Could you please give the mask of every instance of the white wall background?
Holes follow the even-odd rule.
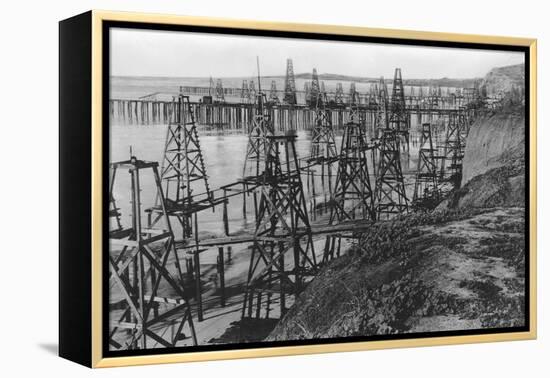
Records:
[[[425,1],[420,0],[364,1],[231,0],[201,1],[175,0],[105,0],[89,1],[77,0],[62,2],[12,0],[2,2],[0,29],[0,96],[2,115],[0,119],[1,212],[0,325],[0,375],[4,377],[27,376],[92,376],[110,377],[125,374],[134,376],[223,377],[245,377],[260,373],[262,377],[322,377],[326,376],[415,377],[499,377],[548,376],[550,354],[548,300],[550,282],[547,252],[550,240],[548,231],[550,227],[549,180],[545,164],[550,164],[548,119],[550,59],[550,20],[547,2],[534,0],[514,1],[497,0]],[[278,21],[320,23],[481,34],[535,37],[539,39],[538,79],[539,89],[539,177],[539,246],[539,339],[535,341],[392,350],[157,366],[91,371],[56,357],[57,332],[58,148],[58,21],[92,8]]]

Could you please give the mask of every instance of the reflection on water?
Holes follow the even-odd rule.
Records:
[[[241,133],[217,131],[207,131],[199,127],[201,147],[206,166],[211,191],[234,182],[241,178],[248,137]],[[129,159],[131,149],[134,156],[142,160],[162,162],[167,125],[110,125],[110,162]],[[130,226],[130,178],[124,171],[118,171],[114,195],[122,214],[122,221],[125,226]],[[248,214],[244,219],[242,208],[242,197],[237,200],[229,201],[228,214],[231,233],[237,232],[253,225],[253,213]],[[205,210],[199,214],[199,230],[201,234],[215,234],[219,235],[223,234],[222,214],[221,209]],[[417,133],[411,133],[410,156],[402,156],[403,167],[409,198],[412,194],[414,183],[413,171],[416,167],[419,143]],[[156,195],[154,181],[151,173],[144,171],[140,179],[142,208],[148,208],[154,204]],[[315,191],[307,191],[306,178],[302,178],[307,202],[312,203],[312,193],[315,193],[315,203],[318,205],[328,198],[328,185],[322,186],[320,178],[315,181]],[[312,134],[308,131],[299,131],[296,146],[298,157],[303,158],[309,156]],[[196,182],[195,193],[205,192],[201,182]],[[247,200],[247,208],[249,212],[253,208],[251,195]],[[336,142],[339,148],[341,141],[341,133],[337,133]],[[373,169],[370,161],[369,168],[372,177]],[[374,189],[374,177],[370,178]],[[334,167],[333,177],[335,177],[336,167]]]
[[[225,185],[235,182],[242,177],[243,164],[248,140],[246,135],[239,133],[225,133],[201,132],[200,141],[210,187],[213,190]],[[110,162],[129,159],[130,153],[130,148],[134,156],[141,160],[162,162],[167,125],[161,125],[149,126],[111,125]],[[114,196],[121,211],[124,225],[130,225],[130,181],[129,176],[120,171],[117,175]],[[228,213],[231,232],[238,231],[250,225],[253,220],[251,213],[244,220],[242,209],[242,198],[229,202]],[[199,229],[201,233],[209,233],[222,234],[221,209],[216,211],[206,210],[199,214]],[[142,206],[146,208],[154,204],[156,192],[152,175],[144,171],[140,178]],[[306,131],[300,131],[297,136],[296,149],[299,157],[308,157],[310,148],[310,133]],[[315,195],[320,196],[325,194],[320,184],[316,183]],[[196,182],[196,193],[205,192],[202,183]],[[252,208],[249,203],[248,210]],[[248,198],[247,202],[252,200]]]

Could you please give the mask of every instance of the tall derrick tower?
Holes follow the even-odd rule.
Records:
[[[269,110],[265,106],[267,99],[263,92],[260,92],[256,97],[256,112],[253,118],[251,129],[249,130],[248,139],[247,152],[245,158],[243,169],[243,178],[259,176],[262,172],[266,157],[267,137],[274,134],[274,127]]]
[[[327,102],[326,95],[320,95],[315,110],[315,117],[312,132],[310,157],[310,161],[319,163],[326,162],[330,162],[337,159],[336,145],[330,110],[326,106]]]
[[[396,131],[396,134],[398,145],[402,153],[405,153],[405,161],[407,168],[409,167],[410,157],[410,147],[409,143],[410,129],[410,115],[407,110],[404,92],[403,82],[400,68],[395,69],[390,106],[389,119],[390,128]]]
[[[370,105],[374,105],[374,107],[377,103],[378,95],[379,91],[378,87],[378,83],[374,83],[369,86],[368,96],[368,100],[367,104]]]
[[[296,87],[293,67],[293,63],[292,59],[287,59],[287,63],[285,80],[285,84],[283,102],[290,105],[297,105]]]
[[[387,86],[383,77],[380,77],[379,83],[377,87],[376,100],[376,109],[374,126],[375,130],[376,139],[382,135],[382,131],[389,128],[389,120],[388,115],[389,99]]]
[[[109,346],[111,350],[130,349],[148,349],[158,347],[169,347],[197,345],[197,340],[189,303],[183,288],[183,280],[178,258],[175,248],[175,240],[156,162],[146,162],[133,157],[129,160],[110,164],[112,172],[109,197],[113,198],[116,186],[115,173],[119,169],[130,174],[131,190],[131,226],[126,228],[122,227],[109,231],[109,240],[110,244],[108,260],[109,272]],[[141,204],[141,190],[140,181],[147,172],[151,172],[160,204],[160,218],[155,227],[144,227],[141,222],[144,214]],[[175,260],[175,270],[170,271],[168,265],[169,257]]]
[[[349,99],[349,104],[353,106],[353,105],[357,105],[360,103],[360,99],[359,92],[358,93],[356,89],[356,85],[353,81],[351,84],[350,82]]]
[[[269,94],[269,102],[273,104],[277,104],[279,103],[279,99],[275,80],[272,80],[270,89]]]
[[[462,166],[465,148],[465,143],[468,132],[468,124],[464,108],[460,108],[459,113],[453,113],[450,115],[446,130],[446,136],[443,148],[443,152],[440,176],[442,180],[450,182],[455,188],[460,187],[462,176]]]
[[[257,101],[257,96],[259,92],[257,92],[254,80],[250,80],[249,83],[249,95],[251,99],[251,102]]]
[[[214,80],[211,76],[209,79],[209,90],[208,95],[210,96],[214,96],[216,91],[215,86]]]
[[[154,225],[161,218],[166,210],[169,216],[175,217],[181,226],[184,238],[189,237],[193,230],[191,218],[193,214],[216,205],[210,189],[207,173],[193,111],[188,97],[180,94],[175,103],[175,109],[172,120],[168,126],[160,175],[164,189],[164,197],[166,201],[165,209],[161,206],[160,197],[158,196],[154,207],[147,210],[149,214],[149,225]]]
[[[223,87],[222,81],[221,79],[217,79],[215,93],[215,100],[218,102],[225,102],[225,93]]]
[[[393,214],[403,213],[408,211],[408,199],[406,193],[403,177],[400,155],[399,138],[397,131],[390,128],[386,128],[381,131],[378,148],[379,152],[378,165],[376,173],[376,179],[375,196],[377,219],[388,218]]]
[[[438,204],[440,196],[438,184],[438,176],[436,158],[435,154],[438,150],[434,146],[432,138],[431,127],[429,123],[422,124],[421,135],[414,193],[412,203],[412,208],[427,210],[433,209]]]
[[[389,110],[389,123],[391,128],[397,131],[398,135],[403,137],[404,141],[408,144],[408,137],[410,129],[410,118],[406,108],[406,107],[402,77],[400,68],[396,68],[395,70]]]
[[[344,93],[342,83],[338,82],[336,86],[335,97],[335,103],[339,105],[343,104],[344,102]]]
[[[309,104],[309,99],[311,95],[311,91],[310,84],[309,82],[305,82],[304,85],[304,92],[306,104]]]
[[[364,129],[358,121],[358,112],[352,111],[350,120],[345,126],[338,163],[338,168],[334,191],[331,200],[331,209],[329,223],[331,225],[358,219],[376,220],[376,212],[368,165],[368,151],[373,148],[368,145]],[[339,255],[340,236],[327,236],[322,262],[326,262],[334,257],[335,253]]]
[[[405,148],[408,154],[409,129],[410,125],[408,112],[406,110],[401,72],[400,68],[396,68],[393,82],[392,95],[387,113],[386,128],[380,129],[378,150],[379,152],[376,176],[375,198],[377,218],[389,217],[393,214],[408,212],[408,200],[403,177],[401,161],[401,149]]]
[[[319,80],[316,68],[313,68],[311,84],[309,90],[309,95],[306,97],[308,106],[313,107],[315,107],[320,98],[321,89],[320,86]]]
[[[299,296],[307,280],[314,275],[317,266],[299,165],[295,147],[296,135],[268,135],[266,139],[266,159],[261,173],[255,178],[249,178],[249,181],[254,181],[260,195],[252,250],[242,311],[242,318],[263,317],[269,318],[272,310],[274,296],[278,297],[281,318],[286,309],[286,295]]]
[[[245,104],[253,102],[253,100],[255,99],[251,98],[250,91],[248,84],[248,82],[245,78],[242,83],[241,96],[241,103],[243,103]]]

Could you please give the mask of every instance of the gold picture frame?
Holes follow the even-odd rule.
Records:
[[[346,26],[265,22],[184,16],[115,12],[94,10],[85,14],[90,36],[91,101],[89,105],[91,121],[90,148],[91,153],[90,190],[91,216],[89,273],[91,293],[87,298],[90,302],[90,357],[82,360],[63,352],[64,346],[60,345],[61,355],[94,368],[197,361],[337,352],[474,343],[535,339],[537,335],[536,255],[537,172],[536,168],[537,150],[536,120],[537,108],[537,39],[386,29]],[[528,48],[530,78],[526,78],[529,84],[529,183],[529,278],[529,330],[524,332],[484,334],[373,341],[353,341],[340,343],[269,347],[263,348],[190,352],[114,357],[103,357],[103,319],[102,315],[103,297],[103,201],[104,189],[103,174],[105,146],[103,142],[104,122],[104,74],[103,23],[111,21],[165,25],[182,25],[253,30],[322,34],[364,37],[375,37],[423,42],[431,41],[516,46]],[[61,282],[63,295],[67,295],[63,288],[68,279]],[[67,305],[61,304],[62,312],[67,311]]]

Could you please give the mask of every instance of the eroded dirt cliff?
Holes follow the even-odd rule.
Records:
[[[524,212],[522,208],[494,208],[461,210],[444,213],[416,215],[377,224],[361,238],[360,243],[347,254],[331,262],[308,287],[284,318],[269,336],[267,340],[279,340],[434,331],[487,328],[523,325],[524,317]]]
[[[523,159],[524,154],[525,132],[525,117],[522,111],[514,114],[489,113],[478,118],[471,126],[466,142],[465,154],[463,164],[462,186],[469,182],[472,178],[488,171],[491,169],[503,166],[514,162],[513,160],[519,158]]]

